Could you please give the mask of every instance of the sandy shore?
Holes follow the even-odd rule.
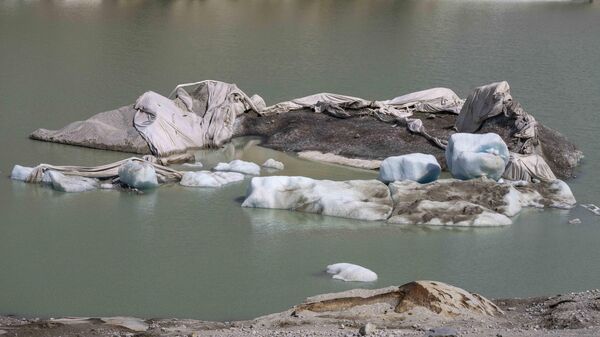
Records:
[[[361,328],[365,329],[365,325],[369,323],[366,333],[371,336],[491,336],[600,336],[600,289],[583,292],[525,299],[499,299],[491,301],[504,313],[496,316],[461,316],[451,317],[434,314],[425,310],[413,310],[404,317],[383,314],[375,317],[371,315],[365,320],[358,311],[316,316],[297,311],[297,306],[287,311],[258,318],[253,320],[232,322],[212,322],[195,320],[119,318],[93,318],[45,319],[4,316],[0,317],[0,336],[62,336],[66,337],[87,336],[284,336],[361,336]]]

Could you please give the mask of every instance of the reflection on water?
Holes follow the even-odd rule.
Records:
[[[491,297],[548,294],[597,287],[600,269],[595,253],[600,232],[600,218],[579,207],[570,211],[526,210],[517,217],[513,226],[498,228],[451,228],[391,225],[275,210],[242,209],[240,205],[250,179],[218,189],[187,188],[174,184],[140,195],[107,190],[71,195],[7,179],[13,164],[97,165],[126,158],[126,154],[31,141],[26,136],[37,127],[56,128],[99,112],[132,103],[147,89],[166,94],[177,84],[211,78],[235,83],[248,93],[260,93],[268,104],[317,92],[335,92],[381,100],[428,87],[446,86],[465,97],[474,86],[500,80],[509,80],[514,95],[537,120],[558,129],[582,147],[586,157],[579,177],[569,182],[579,202],[600,203],[595,173],[600,170],[600,143],[594,141],[598,132],[600,106],[597,57],[600,52],[600,4],[487,1],[364,1],[358,0],[308,1],[19,1],[0,1],[0,168],[0,257],[0,312],[42,315],[109,315],[170,316],[221,319],[247,318],[284,309],[310,295],[349,289],[358,285],[333,281],[319,272],[333,262],[354,262],[376,271],[381,279],[367,287],[379,287],[421,279],[435,279],[456,284]],[[241,140],[217,150],[195,152],[207,170],[218,162],[239,159],[261,163],[271,157],[287,165],[282,172],[263,170],[263,175],[298,175],[321,179],[373,179],[377,173],[310,162]],[[568,219],[581,218],[582,224],[569,226]]]

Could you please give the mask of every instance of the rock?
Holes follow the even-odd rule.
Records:
[[[474,318],[486,316],[499,316],[504,314],[494,303],[479,295],[441,282],[431,281],[415,281],[399,286],[371,290],[365,289],[358,289],[337,293],[320,295],[309,298],[304,303],[297,306],[293,309],[297,312],[308,311],[316,314],[320,317],[352,319],[356,318],[360,320],[378,318],[388,310],[387,319],[391,320],[404,318],[417,315],[422,318],[431,317],[455,318],[459,317],[466,318],[470,317]]]
[[[244,180],[244,175],[240,173],[234,172],[220,172],[200,171],[197,172],[185,172],[180,182],[181,185],[189,187],[220,187],[223,185],[238,181]]]
[[[435,157],[431,155],[419,153],[415,153],[406,155],[390,157],[386,158],[381,164],[378,179],[385,183],[389,183],[394,181],[409,180],[415,181],[421,183],[428,183],[437,180],[441,172],[441,168]]]
[[[273,169],[282,170],[284,169],[284,164],[271,158],[269,159],[268,159],[261,165],[264,167]]]
[[[228,163],[220,163],[213,169],[219,171],[228,171],[237,172],[250,175],[260,175],[260,166],[254,163],[240,160],[234,160]]]
[[[49,182],[49,185],[55,190],[63,192],[82,192],[94,190],[99,187],[99,182],[97,179],[75,176],[65,175],[57,171],[47,170],[44,175],[43,181]]]
[[[509,159],[509,154],[507,146],[499,135],[493,133],[481,134],[456,133],[451,136],[448,143],[445,154],[447,164],[449,170],[455,178],[465,180],[483,177],[487,177],[494,180],[499,180],[502,176]]]
[[[14,180],[22,181],[26,181],[29,176],[33,170],[34,169],[30,167],[26,167],[19,165],[14,165],[13,169],[12,170],[10,178]]]
[[[440,327],[442,328],[436,328],[430,329],[425,333],[425,337],[458,337],[459,335],[457,330],[452,328]]]
[[[341,217],[365,220],[383,220],[387,219],[392,210],[392,201],[389,190],[386,185],[376,180],[359,180],[341,181],[317,180],[305,177],[275,176],[268,177],[256,177],[252,179],[247,196],[241,207],[250,207],[284,209]]]
[[[140,189],[148,189],[156,187],[159,185],[154,167],[150,163],[129,160],[121,165],[118,170],[119,180],[124,184],[133,188]]]
[[[366,336],[371,334],[375,332],[376,328],[376,326],[375,325],[371,323],[367,323],[359,328],[359,334],[362,336]]]
[[[366,282],[372,282],[376,281],[378,277],[376,273],[368,269],[358,265],[347,263],[335,263],[337,264],[328,265],[326,269],[327,273],[334,274],[331,278],[345,281]]]

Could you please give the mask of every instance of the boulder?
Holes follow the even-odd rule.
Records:
[[[385,183],[389,183],[394,181],[409,180],[415,181],[421,183],[428,183],[437,180],[441,172],[441,168],[435,157],[431,155],[419,153],[415,153],[406,155],[390,157],[386,158],[382,163],[379,172],[379,177],[378,179]]]
[[[119,166],[118,172],[119,180],[124,184],[130,187],[138,189],[148,189],[156,187],[159,185],[155,169],[153,165],[143,161],[137,161],[129,160]]]
[[[386,185],[376,180],[359,180],[341,181],[317,180],[305,177],[275,176],[257,177],[252,179],[247,196],[241,207],[250,207],[284,209],[341,217],[365,220],[386,220],[392,211],[392,201],[389,190]]]
[[[201,171],[196,172],[185,172],[180,182],[181,185],[189,187],[219,187],[233,182],[240,181],[244,179],[244,175],[240,173],[234,172],[219,172]]]
[[[451,136],[448,142],[445,154],[447,165],[449,170],[455,178],[465,180],[482,177],[486,177],[495,180],[501,179],[509,159],[509,152],[505,143],[499,135],[492,133],[482,134],[456,133]]]
[[[261,165],[264,167],[279,170],[283,170],[284,168],[284,164],[271,158],[269,158]]]
[[[47,181],[49,185],[55,190],[63,192],[82,192],[89,191],[97,189],[100,185],[98,180],[96,179],[78,176],[66,175],[56,171],[49,170],[44,173],[43,181]]]
[[[335,263],[337,264],[328,265],[326,269],[327,273],[333,274],[332,278],[345,281],[364,282],[375,282],[378,278],[377,274],[370,270],[361,266],[353,264],[347,263]]]
[[[249,175],[260,175],[260,166],[254,163],[240,160],[234,160],[228,163],[218,163],[214,168],[214,170],[219,171],[228,171],[237,172]]]
[[[308,299],[303,303],[294,308],[295,313],[310,313],[325,318],[332,318],[343,317],[347,319],[357,318],[361,320],[385,317],[389,320],[420,316],[428,316],[448,319],[460,317],[465,318],[472,318],[503,315],[503,311],[489,300],[479,295],[445,283],[432,281],[415,281],[399,286],[372,290],[358,289],[337,293],[320,295]]]

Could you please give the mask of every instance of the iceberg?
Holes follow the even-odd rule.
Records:
[[[10,178],[13,180],[23,181],[27,181],[28,178],[33,171],[34,169],[31,167],[27,167],[19,165],[14,165],[13,169],[12,170]]]
[[[48,181],[48,185],[52,187],[55,190],[63,192],[82,192],[89,191],[97,189],[100,185],[97,179],[78,176],[66,175],[56,171],[49,170],[44,173],[43,181]]]
[[[341,217],[364,220],[386,220],[392,211],[392,201],[389,190],[385,184],[376,180],[359,180],[341,181],[317,180],[305,177],[283,176],[253,177],[245,200],[241,207],[285,209]]]
[[[422,183],[428,183],[437,180],[441,172],[441,168],[435,157],[431,155],[419,153],[414,153],[400,156],[388,157],[382,163],[379,172],[379,177],[378,179],[385,183],[389,183],[395,181],[406,180],[410,180]]]
[[[244,175],[240,173],[234,172],[217,172],[203,171],[191,172],[192,171],[184,173],[180,182],[180,185],[190,187],[219,187],[233,182],[240,181],[244,179]]]
[[[333,274],[332,278],[341,280],[349,282],[351,281],[360,282],[375,282],[378,278],[377,274],[370,270],[361,266],[349,263],[335,263],[337,264],[328,265],[326,269],[327,273]]]
[[[133,188],[140,189],[149,189],[159,186],[155,169],[152,164],[142,161],[137,161],[129,160],[121,165],[118,170],[118,175],[121,182]]]
[[[505,143],[499,135],[494,133],[479,134],[461,133],[456,133],[451,136],[448,143],[445,154],[447,165],[449,170],[455,178],[465,180],[482,177],[486,177],[498,181],[502,176],[509,159],[509,152]]]
[[[260,175],[260,166],[254,163],[240,160],[234,160],[228,163],[218,163],[214,168],[214,170],[219,171],[226,171],[237,172],[250,175]]]
[[[282,170],[284,169],[284,165],[283,163],[278,161],[271,158],[269,158],[261,165],[264,167],[278,170]]]

